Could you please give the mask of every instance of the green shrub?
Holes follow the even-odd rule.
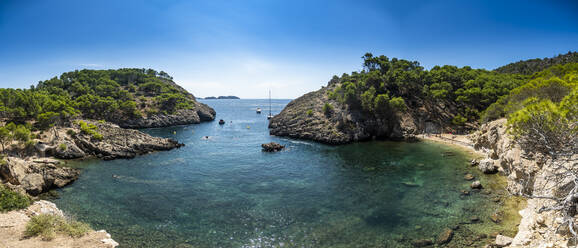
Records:
[[[0,186],[0,212],[10,211],[13,210],[22,209],[27,207],[32,203],[31,199],[27,196],[11,190],[1,185]]]
[[[308,109],[306,113],[307,115],[308,116],[312,116],[313,114],[313,112],[310,108],[309,111]]]
[[[452,123],[455,125],[459,125],[460,126],[464,125],[467,121],[467,118],[464,117],[459,114],[457,115],[452,119]]]
[[[70,136],[75,136],[76,134],[76,132],[74,130],[70,129],[65,132]]]
[[[99,133],[95,132],[92,136],[92,138],[99,141],[103,140],[103,135]]]
[[[103,139],[103,135],[97,132],[98,127],[91,123],[92,124],[87,124],[87,123],[83,121],[79,121],[78,123],[80,126],[81,132],[85,134],[91,135],[92,138],[99,141]]]
[[[64,143],[62,143],[58,145],[59,149],[59,150],[63,151],[67,149],[67,145]]]
[[[46,214],[40,214],[42,215],[33,216],[27,224],[26,227],[25,234],[27,237],[31,237],[40,236],[44,240],[52,240],[57,233],[65,234],[75,238],[83,237],[82,236],[91,230],[90,226],[88,224],[68,219],[58,216]]]
[[[323,110],[324,114],[328,116],[332,114],[333,110],[333,106],[331,104],[327,103],[325,103],[324,107],[323,105]]]

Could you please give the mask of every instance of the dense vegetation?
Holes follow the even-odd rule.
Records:
[[[493,103],[484,113],[482,120],[484,122],[507,116],[519,110],[528,103],[538,100],[548,100],[554,103],[558,103],[576,87],[578,83],[578,63],[570,63],[563,65],[555,65],[543,71],[534,74],[529,77],[527,83],[516,88]]]
[[[22,209],[28,207],[32,202],[28,196],[12,191],[1,184],[0,185],[0,212],[10,211],[13,210]],[[5,162],[2,159],[0,162]]]
[[[553,156],[570,156],[575,153],[578,147],[578,62],[564,65],[557,65],[533,75],[532,80],[522,86],[512,90],[510,94],[499,100],[487,110],[494,115],[498,113],[508,117],[508,122],[512,128],[511,131],[519,143],[529,149]]]
[[[521,85],[527,80],[528,76],[513,74],[505,74],[479,69],[473,69],[469,67],[443,66],[435,66],[430,71],[426,70],[417,62],[383,56],[375,57],[368,52],[364,57],[364,70],[360,72],[354,72],[350,75],[344,74],[340,77],[335,76],[329,83],[337,85],[333,91],[329,93],[329,98],[337,100],[351,108],[361,109],[367,113],[378,117],[387,116],[397,111],[408,108],[416,108],[424,105],[453,106],[457,109],[453,122],[459,125],[469,121],[477,121],[484,110],[501,97],[508,94],[511,90]]]
[[[174,83],[169,75],[163,71],[157,72],[151,69],[119,69],[117,70],[83,70],[64,73],[59,77],[39,82],[37,86],[29,89],[0,89],[0,118],[19,123],[32,119],[37,120],[37,127],[45,128],[64,122],[75,116],[93,119],[117,120],[161,113],[169,114],[179,109],[185,109],[194,107],[194,98]]]
[[[40,236],[44,240],[50,240],[54,239],[56,234],[59,233],[71,236],[72,237],[77,238],[81,237],[92,229],[90,227],[88,224],[84,223],[58,216],[47,214],[42,214],[31,217],[30,221],[28,222],[26,227],[25,234],[28,237]]]
[[[571,63],[578,63],[578,52],[569,52],[566,54],[561,54],[557,56],[552,58],[536,59],[532,59],[509,64],[495,69],[495,71],[502,73],[510,73],[525,74],[527,75],[542,71],[553,65]]]

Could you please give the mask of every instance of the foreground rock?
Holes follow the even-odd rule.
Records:
[[[276,152],[280,151],[286,147],[284,146],[274,142],[269,142],[271,143],[262,144],[262,150],[266,152]]]
[[[59,188],[69,184],[77,179],[80,173],[78,169],[75,169],[66,167],[59,161],[47,159],[44,160],[31,158],[27,160],[14,157],[8,157],[0,165],[0,177],[6,184],[10,188],[17,191],[23,191],[33,196],[38,195],[53,188]]]
[[[24,235],[25,228],[31,216],[42,214],[48,214],[60,216],[64,216],[63,212],[52,203],[47,201],[38,201],[26,209],[22,210],[13,211],[5,213],[0,213],[0,247],[14,247],[27,248],[50,247],[74,248],[79,247],[113,248],[119,245],[110,236],[105,230],[97,231],[91,231],[80,238],[74,238],[62,235],[57,235],[52,241],[44,241],[39,237],[26,238]]]

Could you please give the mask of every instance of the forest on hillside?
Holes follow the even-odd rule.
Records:
[[[458,111],[453,114],[452,124],[460,126],[466,123],[480,123],[499,118],[518,111],[528,97],[538,97],[542,99],[548,99],[555,103],[560,102],[563,97],[576,90],[578,70],[578,63],[561,63],[567,60],[556,60],[560,62],[542,71],[537,71],[530,75],[526,75],[514,73],[503,73],[468,67],[459,67],[447,65],[441,66],[436,66],[429,70],[425,70],[417,61],[411,61],[383,56],[374,57],[370,52],[363,56],[363,71],[344,74],[340,77],[334,76],[328,85],[336,85],[333,91],[328,92],[329,99],[335,99],[349,108],[363,111],[367,116],[384,117],[409,108],[411,109],[426,105],[452,106]],[[332,107],[326,105],[325,110]]]
[[[162,71],[158,72],[151,69],[120,69],[116,70],[82,70],[63,73],[60,77],[56,77],[40,82],[29,89],[0,89],[0,117],[6,122],[24,123],[28,121],[35,121],[35,128],[46,128],[52,125],[57,125],[76,117],[100,120],[110,120],[142,117],[161,113],[168,114],[172,113],[179,109],[188,109],[193,107],[195,103],[194,97],[172,81],[172,77]]]

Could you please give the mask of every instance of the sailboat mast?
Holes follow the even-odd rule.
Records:
[[[269,89],[269,116],[271,116],[271,92]]]

